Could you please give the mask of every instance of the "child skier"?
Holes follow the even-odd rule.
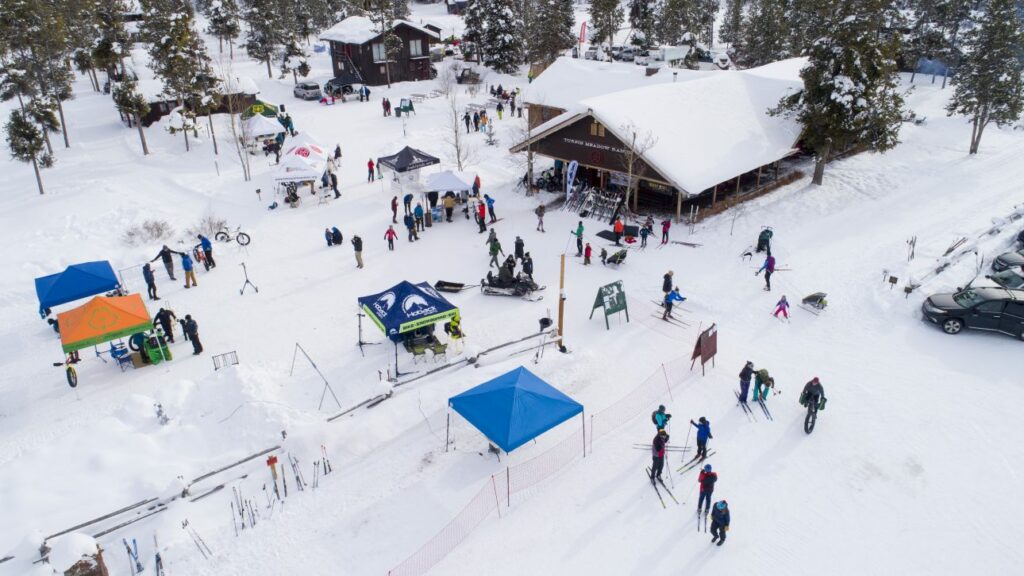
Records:
[[[591,244],[587,243],[583,251],[584,259],[584,265],[590,265],[591,261],[592,250],[590,245]]]
[[[717,473],[713,472],[711,464],[706,464],[700,473],[698,478],[698,482],[700,487],[699,494],[699,499],[697,509],[699,515],[702,505],[704,508],[704,514],[707,515],[711,506],[714,486],[718,478]]]
[[[785,318],[788,322],[789,316],[788,312],[789,304],[785,295],[784,294],[778,302],[777,302],[775,310],[773,314],[777,319],[781,312]]]
[[[730,515],[727,502],[724,500],[715,504],[714,509],[711,514],[712,520],[711,532],[713,536],[712,543],[717,541],[717,545],[721,546],[726,539],[726,534],[729,529],[730,521]]]
[[[713,438],[710,428],[710,424],[705,417],[701,416],[697,424],[692,420],[690,421],[691,425],[697,428],[697,435],[696,439],[697,445],[697,452],[693,460],[700,459],[702,462],[707,456],[707,440]]]
[[[758,401],[762,402],[766,401],[770,393],[770,389],[774,388],[774,380],[769,374],[767,370],[762,368],[756,371],[754,375],[755,387],[753,397],[754,401]]]
[[[664,303],[665,310],[662,319],[668,321],[670,317],[674,302],[682,302],[686,299],[680,295],[678,286],[676,287],[665,296]]]

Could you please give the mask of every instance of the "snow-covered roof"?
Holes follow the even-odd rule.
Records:
[[[233,94],[240,93],[250,95],[255,95],[260,93],[259,89],[256,83],[251,77],[245,76],[232,76],[220,78],[221,86],[222,91],[226,94]]]
[[[675,187],[692,195],[791,154],[802,128],[796,120],[782,116],[770,116],[767,110],[776,107],[782,97],[802,87],[799,72],[806,59],[790,59],[750,70],[711,72],[686,82],[664,83],[625,90],[585,99],[569,107],[568,111],[531,130],[531,140],[536,140],[573,122],[581,115],[590,114],[623,142],[631,142],[633,130],[641,140],[649,133],[656,142],[642,154],[646,162]],[[515,145],[512,150],[520,149],[526,142]]]
[[[320,40],[338,42],[348,44],[362,44],[378,36],[380,32],[376,31],[376,26],[370,18],[363,16],[350,16],[318,35]],[[438,34],[422,26],[406,20],[394,20],[394,29],[403,24],[439,40]]]
[[[275,135],[285,130],[281,124],[277,121],[269,118],[260,114],[256,114],[243,121],[243,132],[247,137],[248,140],[254,140],[260,137]]]
[[[560,57],[524,89],[524,101],[531,104],[553,107],[568,110],[584,99],[623,90],[656,84],[687,81],[705,76],[711,72],[680,69],[672,69],[663,67],[656,73],[650,76],[646,76],[646,67],[630,63],[604,62],[566,57]]]
[[[164,94],[164,86],[162,81],[154,78],[140,78],[137,82],[137,88],[139,93],[145,98],[147,102],[156,102],[173,100],[173,98]]]

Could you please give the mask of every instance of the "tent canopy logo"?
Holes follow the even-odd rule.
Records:
[[[383,317],[387,315],[390,309],[392,308],[396,301],[396,295],[392,292],[389,291],[381,296],[374,302],[373,307],[377,312],[379,317]]]
[[[413,318],[436,313],[436,307],[430,305],[425,298],[417,294],[413,294],[408,296],[403,300],[402,309],[409,317]]]

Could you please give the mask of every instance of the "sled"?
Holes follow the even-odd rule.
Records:
[[[480,286],[478,285],[471,285],[460,283],[451,282],[440,280],[435,282],[434,287],[438,292],[457,293],[472,288]]]
[[[826,293],[821,292],[817,292],[802,298],[802,307],[815,314],[819,314],[822,310],[823,312],[827,306]]]

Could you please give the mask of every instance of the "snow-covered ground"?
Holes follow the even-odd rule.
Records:
[[[884,270],[905,279],[961,236],[975,237],[1023,201],[1023,135],[990,127],[977,157],[966,156],[969,127],[941,111],[950,91],[920,81],[908,103],[927,123],[904,126],[901,146],[886,155],[864,154],[829,165],[824,187],[810,187],[806,179],[701,224],[686,239],[703,245],[632,250],[620,269],[580,265],[568,234],[578,217],[551,210],[543,234],[535,230],[535,204],[514,187],[523,163],[507,153],[523,123],[496,119],[497,147],[469,135],[484,191],[497,199],[498,235],[507,249],[518,234],[534,257],[545,297],[539,304],[467,292],[450,298],[462,310],[467,349],[482,348],[536,332],[538,319],[556,310],[559,256],[568,249],[565,337],[572,354],[496,354],[483,357],[479,367],[453,369],[400,388],[389,401],[326,423],[339,410],[330,395],[318,412],[323,383],[302,355],[289,376],[296,342],[310,354],[346,408],[384,391],[377,373],[394,361],[390,345],[357,348],[356,299],[404,280],[476,282],[487,270],[486,248],[472,221],[434,224],[412,245],[401,236],[392,254],[384,241],[392,195],[386,183],[366,183],[365,161],[410,145],[440,156],[448,169],[445,100],[425,100],[408,122],[382,116],[378,98],[430,92],[431,82],[374,88],[373,101],[325,107],[291,97],[291,80],[266,79],[264,67],[237,53],[232,72],[256,78],[265,101],[287,104],[299,130],[328,147],[342,146],[341,199],[320,207],[308,195],[299,209],[265,209],[274,198],[270,161],[256,155],[253,182],[244,182],[220,118],[220,156],[206,140],[186,154],[183,142],[155,125],[146,131],[153,154],[142,156],[136,132],[121,125],[108,96],[93,93],[83,78],[66,108],[72,148],[57,150],[58,164],[43,174],[48,194],[38,196],[30,166],[6,160],[0,196],[0,242],[8,247],[6,274],[0,277],[0,347],[5,372],[0,380],[0,557],[13,552],[0,574],[47,574],[30,563],[38,538],[146,498],[169,495],[199,475],[279,443],[300,461],[308,482],[324,445],[334,468],[316,491],[290,492],[285,505],[237,538],[229,522],[231,489],[194,502],[175,500],[167,511],[101,538],[113,576],[126,575],[121,538],[137,538],[146,567],[151,566],[155,533],[169,574],[382,574],[419,548],[503,466],[526,460],[580,429],[567,423],[498,462],[486,454],[484,437],[459,423],[456,450],[444,452],[446,398],[523,364],[595,412],[612,403],[667,361],[689,355],[699,325],[719,325],[718,365],[662,401],[675,416],[672,443],[683,443],[686,420],[704,415],[713,422],[717,497],[729,500],[733,521],[727,545],[713,549],[693,525],[694,475],[673,478],[684,505],[663,510],[640,473],[649,456],[630,447],[653,436],[645,412],[594,444],[593,452],[480,526],[432,574],[676,574],[683,570],[725,574],[1012,573],[1024,560],[1018,548],[1024,442],[1015,410],[1024,398],[1016,364],[1022,343],[1002,335],[975,332],[950,337],[920,319],[922,298],[964,284],[974,274],[967,262],[953,267],[907,297],[882,282]],[[32,279],[80,261],[109,259],[137,291],[139,266],[155,255],[162,242],[130,247],[121,240],[126,227],[154,217],[173,224],[172,249],[194,242],[184,232],[210,213],[252,234],[252,245],[217,244],[217,269],[198,273],[199,287],[187,291],[156,270],[163,305],[196,317],[207,353],[194,357],[180,340],[172,362],[123,373],[84,350],[76,391],[65,385],[58,339],[38,315]],[[735,375],[747,359],[771,371],[782,393],[769,401],[776,420],[749,423],[734,403]],[[738,257],[765,224],[773,226],[780,271],[767,294],[753,264]],[[631,323],[587,320],[597,287],[621,279],[629,296]],[[688,329],[667,326],[653,316],[663,273],[671,268],[686,300]],[[813,375],[821,377],[830,400],[812,436],[803,434],[799,390]],[[267,469],[258,459],[194,490],[249,473],[227,485],[264,504]],[[768,315],[781,293],[792,301],[817,290],[829,293],[829,309],[818,317],[796,308],[788,325]],[[414,6],[414,17],[459,26],[439,5]],[[215,553],[209,561],[201,557],[180,523],[187,518]],[[980,244],[988,260],[1007,247],[1015,226]],[[214,373],[210,355],[237,350],[241,365]],[[348,239],[356,233],[364,238],[366,268],[357,271]],[[321,231],[330,225],[341,228],[347,244],[327,249]],[[239,296],[243,261],[260,291]],[[608,243],[593,236],[603,225],[590,219],[584,223],[595,250]],[[330,62],[319,53],[312,78],[326,80]],[[918,259],[908,268],[905,241],[916,234]],[[491,75],[486,82],[521,86],[526,78]],[[167,426],[156,421],[156,402],[171,416]],[[364,340],[383,340],[366,322]],[[420,370],[403,351],[401,368]]]

